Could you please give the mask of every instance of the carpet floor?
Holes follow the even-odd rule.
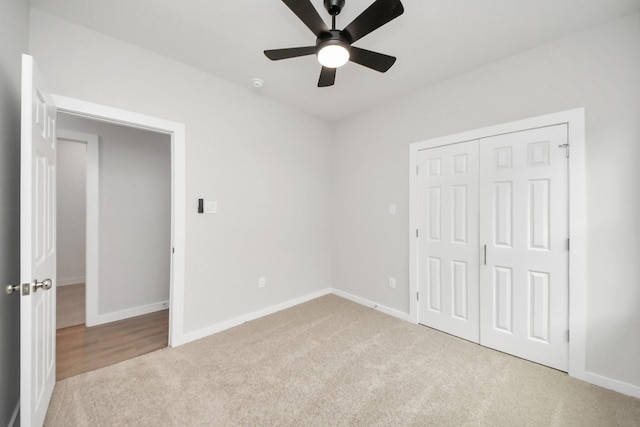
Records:
[[[252,426],[256,425],[301,426],[411,426],[640,426],[640,400],[570,378],[567,374],[492,350],[425,327],[402,321],[335,296],[329,295],[176,348],[168,348],[111,366],[57,382],[45,426]]]

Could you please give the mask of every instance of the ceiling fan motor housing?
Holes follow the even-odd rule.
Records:
[[[334,45],[338,45],[344,47],[348,51],[350,51],[350,47],[351,41],[346,33],[342,31],[336,30],[331,30],[327,33],[323,33],[320,37],[317,38],[316,45],[316,52],[326,46]]]
[[[339,14],[341,11],[345,3],[345,0],[324,0],[324,5],[326,9],[329,13],[330,14],[334,16]]]

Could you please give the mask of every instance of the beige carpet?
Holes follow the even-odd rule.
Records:
[[[183,426],[270,425],[293,426],[373,425],[512,426],[640,426],[640,400],[629,397],[570,378],[566,374],[485,348],[424,327],[404,322],[334,296],[327,296],[174,349],[168,348],[105,368],[61,381],[56,385],[45,426]]]

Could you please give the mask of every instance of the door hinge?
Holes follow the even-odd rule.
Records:
[[[567,238],[567,250],[570,250],[570,238]]]
[[[172,248],[172,254],[176,253],[175,252],[175,248],[173,246]]]
[[[564,147],[566,151],[566,157],[569,158],[570,156],[570,147],[568,143],[564,143],[566,144],[561,144],[557,147],[562,148]]]
[[[419,232],[417,228],[416,230],[416,238],[420,237],[419,236]]]
[[[566,333],[567,342],[571,341],[570,340],[570,330],[567,330]]]
[[[419,291],[418,293],[417,291],[416,296],[417,301],[419,301]]]
[[[419,175],[419,165],[416,165],[416,175]]]

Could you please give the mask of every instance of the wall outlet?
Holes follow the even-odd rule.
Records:
[[[259,278],[258,287],[260,288],[264,288],[266,285],[266,277],[263,276]]]
[[[391,288],[395,289],[396,287],[396,279],[392,277],[389,277],[388,282],[388,286]]]
[[[397,211],[397,208],[395,204],[390,204],[388,208],[388,214],[391,215],[396,215]]]

